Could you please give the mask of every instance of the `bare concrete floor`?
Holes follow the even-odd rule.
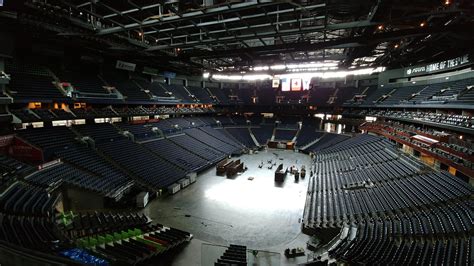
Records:
[[[250,249],[270,251],[280,253],[280,265],[291,265],[307,261],[306,257],[287,260],[283,254],[285,248],[304,247],[308,237],[301,233],[301,219],[303,212],[309,172],[304,180],[300,179],[296,184],[292,175],[288,175],[284,183],[279,186],[274,183],[274,173],[276,166],[269,170],[267,161],[272,160],[278,164],[283,163],[285,168],[294,165],[300,168],[304,165],[309,169],[311,159],[307,155],[291,151],[279,150],[269,150],[250,155],[243,155],[238,158],[247,166],[248,170],[232,179],[228,179],[224,176],[216,176],[214,167],[199,175],[195,183],[174,195],[166,198],[153,201],[144,209],[144,213],[160,223],[188,231],[194,234],[195,238],[176,259],[174,265],[198,265],[207,264],[206,259],[201,257],[202,244],[207,243],[222,245],[236,244],[245,245]],[[267,263],[259,263],[253,265],[278,265],[273,259]],[[265,166],[261,169],[257,166],[263,161]],[[202,256],[212,256],[205,253],[209,251],[204,251]],[[253,181],[247,179],[253,177]]]

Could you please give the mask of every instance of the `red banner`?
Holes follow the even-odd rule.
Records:
[[[0,136],[0,154],[6,154],[8,152],[8,148],[11,144],[13,140],[14,136],[15,135],[3,135],[5,136]]]
[[[302,85],[301,78],[294,78],[296,79],[291,79],[291,91],[301,91],[302,87]]]
[[[43,151],[29,144],[21,139],[17,137],[15,137],[12,144],[9,149],[9,153],[11,157],[18,159],[18,160],[33,163],[39,163],[43,162]]]
[[[148,121],[146,120],[133,120],[128,123],[130,124],[144,124]]]

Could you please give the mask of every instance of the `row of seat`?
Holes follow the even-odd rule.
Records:
[[[469,93],[468,87],[473,84],[473,80],[469,79],[417,86],[395,87],[382,87],[368,90],[363,88],[351,87],[313,87],[308,92],[288,94],[276,91],[272,88],[270,83],[263,83],[259,87],[249,86],[234,89],[230,84],[221,89],[216,87],[206,88],[176,84],[169,84],[151,81],[149,77],[141,76],[135,73],[131,74],[121,70],[106,70],[100,76],[90,71],[63,71],[55,69],[56,76],[62,82],[70,82],[79,93],[88,93],[87,97],[108,99],[111,94],[102,87],[106,85],[114,87],[124,95],[126,101],[135,102],[150,102],[157,101],[169,103],[193,103],[234,104],[253,104],[268,105],[277,104],[277,97],[281,103],[308,103],[319,106],[331,106],[335,105],[360,103],[355,97],[366,95],[362,102],[367,105],[382,104],[418,103],[423,104],[431,101],[468,102],[471,98],[463,96]],[[67,98],[52,84],[55,79],[49,71],[44,67],[34,63],[28,63],[20,64],[15,62],[6,66],[7,73],[11,73],[11,80],[7,90],[17,99],[34,99]],[[309,101],[302,96],[309,94]]]
[[[343,142],[334,143],[333,145],[325,147],[320,149],[319,154],[329,153],[356,148],[361,146],[364,147],[366,146],[370,148],[373,145],[378,145],[378,147],[384,146],[389,142],[382,138],[373,135],[365,134],[361,134],[353,138],[345,138],[345,141]]]
[[[370,116],[380,116],[380,117],[405,119],[417,121],[421,121],[434,123],[438,123],[442,124],[468,128],[474,128],[474,118],[466,115],[446,114],[430,112],[414,111],[396,111],[392,110],[388,111],[381,111],[373,110],[371,111],[364,111],[362,114]]]
[[[405,265],[468,265],[472,264],[472,253],[473,237],[451,237],[431,239],[419,238],[413,240],[403,239],[400,240],[392,235],[387,235],[386,231],[390,230],[386,221],[369,221],[349,230],[354,237],[344,239],[336,246],[329,250],[329,254],[331,258],[349,263],[376,265],[396,264]]]
[[[111,175],[96,174],[87,170],[82,170],[68,163],[58,163],[58,164],[45,168],[26,177],[25,180],[33,184],[47,188],[53,188],[58,186],[63,183],[80,188],[92,191],[105,196],[113,198],[120,197],[125,190],[129,188],[132,184],[128,179]]]
[[[331,133],[327,133],[321,137],[318,141],[305,149],[305,151],[310,152],[317,152],[324,149],[332,146],[338,143],[348,139],[351,138],[348,136]]]
[[[371,167],[355,169],[350,168],[343,172],[339,172],[334,168],[333,163],[318,164],[314,169],[316,177],[314,187],[309,187],[308,192],[311,192],[313,188],[319,191],[326,190],[338,190],[347,189],[351,187],[377,185],[381,183],[403,178],[408,178],[416,173],[420,170],[415,167],[401,160],[397,160],[387,161],[376,164],[372,164]]]
[[[118,130],[112,124],[108,123],[105,123],[101,124],[89,124],[79,125],[72,127],[76,130],[83,136],[87,136],[93,138],[96,143],[109,141],[115,139],[119,139],[123,137],[122,135],[118,134]]]
[[[169,136],[168,139],[181,147],[185,149],[191,150],[208,161],[212,164],[216,163],[225,157],[226,157],[226,154],[202,142],[195,138],[194,138],[187,134],[181,134],[177,135]]]
[[[0,158],[0,169],[3,191],[0,195],[0,242],[38,251],[50,252],[51,248],[55,245],[60,237],[54,229],[54,225],[51,219],[55,211],[55,206],[60,198],[60,194],[55,193],[40,187],[25,182],[21,179],[35,171],[35,168],[26,164],[2,155]],[[61,143],[61,138],[57,140]]]
[[[76,240],[78,245],[83,248],[96,257],[103,258],[113,264],[117,264],[124,263],[128,265],[134,265],[138,263],[143,263],[152,259],[156,259],[170,250],[188,241],[189,241],[190,234],[186,232],[172,228],[161,227],[157,226],[151,226],[141,229],[137,228],[128,230],[93,236]]]
[[[229,133],[221,128],[201,127],[199,129],[204,132],[211,136],[228,144],[229,145],[239,149],[243,148],[244,146]]]
[[[48,193],[45,189],[33,186],[17,181],[7,188],[0,196],[0,212],[5,214],[24,215],[33,215],[47,217],[53,214],[54,205],[58,199],[58,195]]]
[[[174,183],[185,176],[185,170],[163,159],[144,147],[127,139],[122,139],[100,143],[97,146],[100,152],[126,169],[146,184],[156,189],[164,188]]]
[[[254,148],[256,145],[251,135],[249,128],[245,127],[227,127],[229,128],[225,128],[225,130],[241,143],[247,147],[248,148]]]
[[[64,161],[78,168],[92,173],[109,185],[103,188],[96,188],[100,190],[109,197],[119,200],[133,185],[135,183],[125,173],[112,165],[99,155],[93,150],[81,145],[75,144],[61,150],[57,150],[55,154]]]
[[[32,183],[54,185],[63,182],[95,191],[112,198],[119,199],[133,184],[126,173],[131,173],[135,178],[154,188],[162,188],[184,177],[186,173],[201,170],[230,154],[239,154],[247,147],[227,130],[220,128],[213,128],[208,125],[220,118],[208,118],[188,117],[168,119],[144,125],[118,125],[118,127],[108,123],[102,124],[90,124],[73,126],[71,131],[66,127],[48,127],[37,129],[32,129],[17,131],[21,136],[45,150],[52,150],[51,155],[45,156],[47,160],[58,157],[63,159],[67,163],[59,167],[53,167],[44,171],[51,176],[37,174],[30,178]],[[183,131],[185,135],[168,132],[165,140],[153,140],[147,143],[140,144],[126,139],[120,130],[134,128],[133,132],[138,135],[154,126],[169,127],[175,123],[188,128]],[[78,136],[83,137],[87,136],[93,138],[97,150],[78,145]],[[251,130],[261,131],[270,136],[273,126],[259,128],[249,128]],[[247,127],[245,128],[247,145],[252,145],[253,140]],[[75,168],[81,169],[68,176]],[[118,170],[117,165],[121,165],[123,169]],[[157,169],[149,172],[148,168]],[[257,139],[263,136],[257,134]],[[176,151],[171,154],[169,150]],[[134,157],[136,161],[129,159]],[[266,139],[261,141],[266,143]]]
[[[75,239],[87,236],[107,233],[122,230],[126,230],[129,228],[141,228],[149,224],[152,221],[145,215],[132,212],[99,212],[95,211],[93,212],[77,212],[57,213],[55,219],[55,223],[61,232],[68,238]]]
[[[161,139],[149,142],[142,144],[147,148],[154,153],[162,157],[171,162],[173,162],[188,172],[196,172],[204,169],[209,166],[209,162],[204,159],[197,154],[193,153],[192,150],[188,150],[180,146],[168,139]]]
[[[45,127],[41,128],[35,128],[24,130],[19,130],[15,132],[21,137],[25,139],[41,148],[46,150],[55,148],[59,147],[63,147],[71,145],[74,141],[76,135],[66,127]]]
[[[309,179],[308,190],[303,218],[303,228],[312,229],[333,227],[342,228],[339,240],[330,243],[325,249],[330,260],[341,262],[359,264],[381,264],[400,263],[409,265],[414,264],[435,264],[462,265],[470,260],[469,236],[472,228],[474,218],[471,210],[473,202],[470,198],[473,192],[472,186],[460,179],[446,172],[436,172],[425,168],[403,155],[397,153],[392,144],[379,137],[364,135],[359,135],[321,150],[315,155],[314,164],[315,174]],[[439,249],[436,255],[432,249]]]
[[[472,99],[467,96],[470,92],[469,87],[474,84],[474,80],[471,78],[460,80],[421,85],[413,85],[401,87],[378,87],[374,86],[374,88],[365,92],[353,94],[350,100],[346,101],[345,105],[361,104],[370,105],[387,105],[410,104],[430,104],[434,102],[439,103],[445,103],[447,102],[456,104],[461,103],[467,103]],[[357,95],[363,95],[363,99],[353,99]]]
[[[379,138],[372,142],[368,143],[348,149],[346,149],[341,145],[336,144],[332,147],[327,148],[318,152],[318,156],[315,158],[315,162],[319,162],[327,160],[331,160],[334,161],[334,159],[343,160],[357,160],[367,154],[368,162],[364,163],[363,160],[359,162],[361,165],[379,161],[380,158],[377,158],[370,157],[370,155],[377,156],[382,156],[381,158],[391,158],[396,157],[396,153],[394,149],[392,144],[390,144],[385,139]],[[338,149],[338,152],[329,152],[329,149]],[[364,135],[358,135],[361,136],[366,136]]]
[[[274,134],[274,139],[277,140],[291,141],[296,136],[297,130],[292,130],[280,129],[276,128]]]
[[[23,247],[38,251],[50,252],[52,247],[53,247],[60,237],[54,230],[54,225],[49,218],[18,215],[13,215],[0,213],[0,240],[4,241],[12,245]]]
[[[231,244],[214,264],[216,266],[246,266],[247,264],[247,251],[246,246],[237,245]]]
[[[152,225],[150,219],[145,215],[132,212],[96,212],[76,212],[58,213],[55,219],[55,224],[63,236],[68,242],[62,244],[58,250],[58,254],[80,263],[85,263],[86,256],[88,260],[87,264],[94,260],[94,264],[101,265],[125,265],[141,263],[151,263],[159,261],[167,256],[173,250],[192,239],[192,235],[187,232],[157,224]]]
[[[117,113],[110,107],[105,107],[107,108],[100,108],[102,109],[96,108],[77,108],[71,109],[71,111],[75,116],[78,119],[89,119],[108,117],[116,117]]]
[[[17,178],[26,176],[27,174],[31,173],[35,170],[34,167],[4,155],[0,155],[0,191],[2,190],[12,182],[14,182]]]
[[[315,182],[310,185],[318,188],[308,192],[307,201],[304,220],[308,227],[331,226],[338,225],[346,221],[356,221],[371,216],[384,214],[402,210],[406,211],[433,205],[445,202],[449,202],[463,199],[472,195],[472,188],[445,173],[440,174],[432,173],[427,174],[422,174],[403,179],[398,179],[381,183],[371,186],[365,186],[352,189],[327,189],[327,182]]]
[[[228,138],[223,140],[209,134],[210,130],[214,130],[216,129],[211,129],[206,132],[200,129],[196,128],[192,128],[184,131],[185,134],[203,143],[212,147],[216,150],[222,153],[227,154],[241,154],[242,147],[237,147],[234,145],[228,143],[234,142]]]
[[[301,129],[300,129],[296,139],[296,145],[299,147],[303,147],[318,139],[324,135],[324,132],[318,131],[317,131],[315,126],[307,125],[306,126],[304,121],[303,125]]]
[[[253,134],[260,145],[266,145],[268,141],[269,140],[270,140],[273,134],[274,127],[269,125],[263,125],[259,127],[253,127],[251,128],[252,134]]]
[[[410,137],[419,134],[426,137],[434,139],[438,138],[438,136],[432,135],[430,137],[429,133],[423,133],[425,131],[417,130],[413,132],[409,129],[402,128],[398,123],[387,123],[373,122],[364,124],[363,129],[366,130],[381,133],[392,135],[396,139],[402,140],[420,148],[428,152],[435,154],[452,162],[469,168],[474,169],[474,164],[470,158],[470,154],[474,152],[473,150],[464,146],[451,145],[446,143],[445,141],[451,141],[446,137],[450,135],[440,135],[441,141],[433,143],[426,143],[419,139],[420,138]],[[471,145],[470,142],[464,142],[465,145]],[[450,147],[456,147],[454,149]]]

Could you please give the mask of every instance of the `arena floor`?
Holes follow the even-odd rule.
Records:
[[[219,245],[237,244],[244,245],[251,249],[281,253],[280,260],[280,265],[291,265],[307,261],[306,256],[295,259],[286,259],[283,253],[285,248],[304,247],[308,237],[301,233],[301,219],[303,212],[309,171],[306,178],[296,183],[292,175],[288,175],[284,183],[280,185],[274,184],[274,173],[276,166],[269,170],[267,160],[276,161],[277,165],[282,162],[285,168],[294,165],[299,168],[303,165],[309,170],[310,158],[306,154],[283,150],[261,151],[257,154],[248,154],[237,157],[248,167],[247,171],[233,179],[228,179],[224,176],[216,176],[214,166],[198,176],[197,182],[186,188],[173,196],[151,202],[144,210],[152,219],[166,225],[186,230],[194,234],[195,238],[176,258],[174,265],[201,265],[206,266],[208,263],[205,257],[201,258],[202,243],[207,243]],[[269,256],[254,265],[278,265],[275,256]],[[257,168],[262,161],[264,162],[264,168]],[[207,248],[202,253],[209,253]],[[262,251],[258,256],[264,256]],[[247,180],[252,176],[254,180]]]

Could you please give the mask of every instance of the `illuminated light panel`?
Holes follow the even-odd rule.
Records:
[[[257,66],[259,67],[254,67],[253,70],[256,71],[268,70],[270,68],[267,66]]]
[[[302,69],[313,68],[311,69],[326,68],[337,67],[339,63],[335,62],[309,62],[311,63],[293,64],[289,64],[285,65],[283,64],[268,66],[259,66],[251,67],[250,69],[254,71],[265,71],[270,69],[273,70],[295,69]]]
[[[306,78],[319,77],[324,79],[327,78],[332,78],[345,77],[349,75],[367,75],[384,71],[386,69],[383,67],[380,67],[376,68],[370,68],[353,70],[347,71],[317,72],[303,73],[299,73],[285,74],[275,75],[275,77],[284,78]]]
[[[232,80],[236,81],[245,80],[249,81],[260,80],[270,80],[276,77],[281,79],[284,78],[290,78],[288,79],[296,78],[309,79],[315,77],[324,78],[322,79],[331,78],[341,78],[345,77],[349,75],[368,75],[374,73],[378,73],[383,71],[386,69],[383,67],[379,67],[377,68],[367,68],[359,69],[344,71],[336,71],[314,72],[304,72],[298,73],[302,70],[300,68],[293,71],[297,73],[285,74],[279,74],[274,76],[266,74],[259,74],[251,75],[253,74],[239,75],[231,75],[213,74],[211,77],[216,80]]]
[[[212,78],[216,80],[246,80],[250,81],[255,80],[263,80],[272,79],[272,76],[270,75],[263,75],[265,74],[259,75],[227,75],[215,74],[217,75],[212,75]]]
[[[269,69],[276,70],[281,70],[286,69],[286,66],[284,65],[274,65],[269,67],[271,68]]]

